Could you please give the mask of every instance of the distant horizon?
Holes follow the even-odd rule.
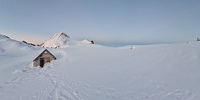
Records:
[[[100,41],[96,40],[98,41],[93,40],[95,44],[106,46],[111,47],[118,47],[132,45],[147,45],[162,44],[168,44],[179,43],[183,43],[196,41],[196,39],[192,40],[194,41],[187,41],[173,42],[151,42],[139,41],[141,42],[135,41],[128,41],[130,42],[124,41],[113,41],[107,42],[109,41],[105,42],[107,41]],[[6,34],[0,33],[1,34],[7,36],[12,39],[19,41],[25,41],[29,43],[32,43],[38,45],[36,44],[41,44],[48,40],[48,39],[46,40],[41,40],[43,41],[39,43],[35,42],[31,42],[35,40],[30,41],[26,39],[21,39],[13,38],[13,37]],[[76,40],[71,38],[69,38],[75,41],[81,41],[85,39],[81,39]],[[53,35],[50,37],[48,38],[50,39]],[[87,39],[89,40],[91,41],[91,39]],[[86,39],[88,38],[84,38]]]

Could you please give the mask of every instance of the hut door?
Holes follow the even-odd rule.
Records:
[[[40,66],[43,67],[44,65],[44,58],[40,58]]]

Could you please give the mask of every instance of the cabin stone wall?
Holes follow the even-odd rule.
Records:
[[[40,66],[41,59],[45,60],[44,61],[44,64],[52,61],[52,60],[56,60],[55,59],[50,53],[46,52],[44,52],[44,53],[39,56],[41,57],[37,57],[39,58],[35,60],[33,64],[35,67],[38,66]]]

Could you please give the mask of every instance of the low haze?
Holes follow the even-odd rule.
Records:
[[[200,37],[200,0],[57,0],[0,0],[0,33],[10,36],[12,38],[20,40],[24,40],[36,43],[41,43],[49,39],[52,35],[56,33],[63,32],[67,33],[71,38],[77,40],[88,39],[93,40],[96,42],[104,44],[108,43],[112,44],[116,43],[131,44],[140,44],[163,43],[171,43],[193,41],[198,37]]]

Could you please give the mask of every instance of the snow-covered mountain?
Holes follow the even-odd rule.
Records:
[[[71,42],[73,45],[85,45],[92,44],[92,42],[87,39],[85,39],[81,41],[73,41],[73,43]]]
[[[49,38],[51,39],[47,41],[42,44],[42,47],[49,48],[61,48],[68,47],[72,45],[83,45],[92,44],[92,42],[86,39],[85,39],[82,41],[77,41],[70,39],[70,37],[66,34],[63,32],[59,33],[57,33],[51,38]]]
[[[49,63],[45,64],[43,68],[37,67],[33,67],[33,61],[45,48],[30,46],[24,43],[7,38],[0,34],[0,99],[3,100],[200,100],[200,74],[200,42],[183,43],[175,44],[162,44],[143,46],[135,46],[131,50],[129,46],[118,48],[107,47],[96,45],[84,45],[86,44],[72,45],[67,48],[56,49],[50,48],[48,49],[57,59]]]
[[[50,38],[51,39],[45,42],[44,43],[42,46],[43,47],[55,48],[60,47],[67,47],[68,45],[68,44],[70,37],[68,35],[63,32],[59,33],[58,33],[54,35],[54,36]]]

